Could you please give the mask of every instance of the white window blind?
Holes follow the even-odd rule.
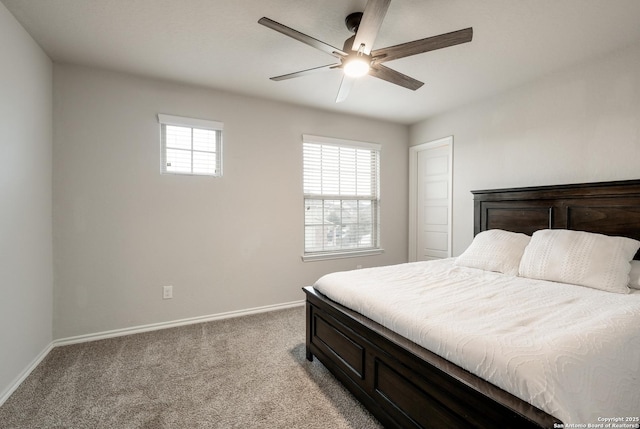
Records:
[[[347,256],[365,251],[380,250],[379,241],[379,169],[380,145],[315,136],[303,135],[303,174],[305,229],[305,256],[327,256],[341,254]]]
[[[162,147],[161,172],[171,174],[205,175],[222,176],[222,138],[223,124],[220,122],[175,116],[162,114],[158,114],[158,119],[161,125],[161,143]]]

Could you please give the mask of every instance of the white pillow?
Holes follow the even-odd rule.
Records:
[[[621,237],[614,237],[580,231],[564,230],[557,229],[551,230],[538,230],[533,234],[520,263],[519,275],[523,277],[561,282],[590,287],[606,291],[620,293],[629,293],[628,283],[629,283],[630,262],[640,246],[640,242],[629,238]]]
[[[530,241],[530,237],[525,234],[517,233],[496,229],[484,231],[478,234],[464,253],[457,258],[455,262],[456,265],[503,273],[514,276],[518,274],[519,264],[525,248]]]
[[[631,268],[629,275],[630,280],[629,281],[629,288],[640,289],[640,261],[636,260],[633,260],[630,262]]]

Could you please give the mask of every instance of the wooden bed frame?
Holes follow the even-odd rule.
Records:
[[[369,319],[328,299],[311,287],[306,287],[306,352],[308,361],[317,357],[360,401],[385,427],[410,428],[555,428],[562,427],[558,419],[425,349]],[[489,229],[501,229],[530,234],[539,229],[562,228],[628,237],[640,240],[640,180],[479,191],[474,191],[474,234]]]

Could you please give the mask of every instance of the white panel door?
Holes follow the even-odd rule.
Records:
[[[452,172],[452,153],[453,137],[449,137],[435,141],[412,147],[410,155],[410,239],[409,260],[414,261],[448,258],[452,255],[451,242]]]

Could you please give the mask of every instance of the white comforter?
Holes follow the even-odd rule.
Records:
[[[566,424],[602,423],[604,418],[640,416],[640,290],[627,295],[606,292],[579,286],[515,277],[453,265],[453,258],[440,261],[420,262],[328,274],[319,279],[313,287],[333,300],[360,313],[560,419]]]

